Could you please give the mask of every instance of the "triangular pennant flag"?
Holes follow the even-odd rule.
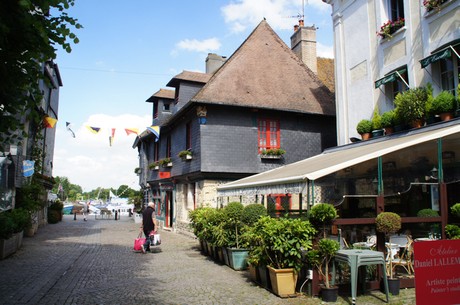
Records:
[[[147,127],[147,131],[148,130],[153,133],[156,137],[155,141],[156,143],[159,139],[160,133],[160,126],[149,126],[151,127]]]
[[[137,128],[125,128],[125,131],[127,135],[134,134],[138,135],[139,131],[139,129]]]
[[[55,125],[57,121],[57,119],[47,116],[45,116],[43,122],[44,122],[44,126],[47,128],[54,128]]]
[[[91,132],[94,134],[100,133],[98,132],[102,129],[98,127],[86,126],[90,132]]]
[[[75,138],[75,134],[74,132],[71,128],[71,124],[70,122],[66,122],[66,126],[67,132],[68,130],[71,134],[73,138]]]

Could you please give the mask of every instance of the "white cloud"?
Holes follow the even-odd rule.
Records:
[[[210,53],[210,52],[218,50],[221,46],[219,39],[215,38],[208,38],[210,39],[200,40],[202,41],[195,39],[185,39],[181,41],[176,44],[176,49],[180,49],[190,51],[197,52]]]
[[[232,32],[237,33],[244,31],[248,28],[252,28],[259,23],[265,17],[272,28],[276,30],[284,30],[291,29],[295,21],[296,16],[302,15],[302,3],[298,0],[237,0],[221,8],[225,21],[229,25]],[[305,2],[304,12],[306,24],[310,23],[311,16],[315,15],[319,12],[324,13],[331,10],[330,5],[325,4],[322,0],[311,0]]]
[[[330,58],[334,58],[334,51],[332,46],[327,46],[317,42],[317,56],[319,57]]]
[[[141,133],[151,123],[150,115],[140,116],[127,114],[116,116],[98,114],[90,116],[81,126],[73,126],[77,138],[72,137],[70,132],[66,130],[65,126],[58,126],[56,137],[53,176],[65,176],[74,184],[80,185],[85,192],[101,187],[107,188],[111,187],[116,188],[123,184],[127,185],[135,189],[139,189],[138,178],[134,173],[134,169],[138,166],[138,157],[137,149],[132,148],[136,135],[127,135],[124,128],[138,128]],[[99,134],[92,134],[85,126],[101,127]],[[116,128],[113,145],[109,147],[109,137],[111,133],[111,128]]]

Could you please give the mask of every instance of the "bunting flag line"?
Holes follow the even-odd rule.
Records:
[[[24,160],[23,163],[23,176],[25,177],[29,177],[33,175],[34,173],[34,165],[35,161],[29,160]]]
[[[100,133],[98,132],[102,129],[98,127],[86,126],[91,133],[95,134]]]
[[[57,121],[57,119],[47,116],[45,116],[43,122],[44,122],[44,126],[47,128],[54,128],[55,125]]]
[[[149,126],[151,127],[147,127],[147,131],[148,130],[153,133],[156,137],[155,142],[158,142],[160,134],[160,126]]]
[[[66,126],[67,132],[68,130],[71,134],[74,139],[76,137],[74,132],[71,128],[71,124],[70,122],[66,122]]]
[[[139,131],[139,129],[137,128],[125,128],[125,131],[128,136],[131,134],[135,134],[138,135]]]

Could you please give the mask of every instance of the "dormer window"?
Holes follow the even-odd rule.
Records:
[[[165,111],[169,112],[170,110],[170,103],[164,103],[163,106],[163,111]]]

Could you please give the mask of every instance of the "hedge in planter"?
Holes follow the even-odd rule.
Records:
[[[418,88],[412,88],[406,91],[397,94],[394,101],[396,108],[395,110],[397,114],[397,116],[404,120],[404,123],[412,124],[417,121],[424,120],[426,112],[426,105],[428,101],[429,97],[428,90],[422,86]]]

